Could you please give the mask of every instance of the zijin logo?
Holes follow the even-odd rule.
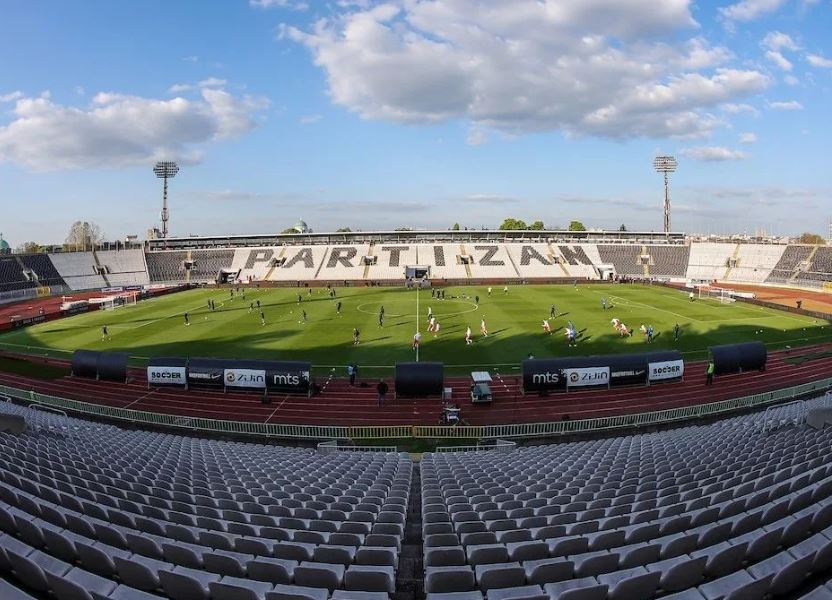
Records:
[[[570,374],[570,381],[575,382],[579,381],[581,377],[580,376],[577,372],[574,372]]]
[[[230,383],[232,383],[234,382],[236,378],[235,373],[231,372],[228,372],[226,376],[226,380]]]

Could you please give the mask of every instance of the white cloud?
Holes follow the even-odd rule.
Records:
[[[486,2],[479,0],[437,0],[347,9],[319,21],[307,31],[284,25],[279,32],[282,38],[302,43],[313,53],[315,63],[326,72],[331,99],[366,118],[408,123],[432,123],[455,119],[469,120],[472,129],[495,129],[508,134],[558,130],[570,135],[595,135],[614,138],[647,137],[703,137],[723,122],[710,113],[712,107],[763,91],[771,81],[758,70],[727,68],[733,53],[722,47],[713,47],[702,36],[689,37],[698,27],[690,12],[690,0],[647,1],[589,0]]]
[[[792,63],[783,56],[780,52],[772,50],[766,51],[766,57],[782,70],[787,71],[792,71]]]
[[[474,127],[470,129],[466,137],[466,144],[473,146],[478,146],[483,144],[487,142],[488,138],[487,133],[483,129]]]
[[[816,54],[807,54],[806,59],[809,64],[815,67],[824,68],[832,68],[832,60]]]
[[[194,86],[190,84],[173,84],[167,89],[168,93],[174,94],[178,94],[190,91],[194,89]]]
[[[195,84],[187,83],[178,83],[170,86],[167,91],[171,94],[179,94],[188,92],[203,88],[223,88],[228,84],[227,80],[214,77],[211,77],[206,79],[202,80]]]
[[[741,0],[741,1],[718,9],[721,16],[728,21],[736,21],[745,22],[752,21],[776,11],[784,4],[786,0]]]
[[[298,1],[292,0],[249,0],[249,4],[250,6],[262,9],[281,8],[286,8],[301,11],[306,10],[310,7],[307,2],[299,0]]]
[[[784,83],[788,85],[793,86],[799,85],[800,82],[798,78],[792,75],[786,75],[783,79]]]
[[[695,160],[709,162],[716,162],[734,160],[740,160],[746,158],[747,154],[743,152],[723,147],[715,146],[702,146],[682,149],[680,152],[682,155]]]
[[[147,164],[159,159],[175,159],[187,162],[197,161],[209,142],[240,136],[255,127],[255,114],[267,104],[265,100],[246,96],[236,97],[220,89],[205,88],[197,100],[189,100],[179,97],[166,100],[111,93],[97,93],[87,107],[76,107],[57,104],[44,97],[37,98],[23,97],[16,102],[11,122],[0,128],[0,162],[12,162],[34,170],[112,167]]]
[[[740,143],[745,144],[752,144],[757,142],[758,138],[756,134],[749,132],[744,132],[746,133],[741,133],[739,139]]]
[[[299,123],[303,125],[307,125],[316,123],[322,119],[322,115],[318,114],[311,114],[307,115],[300,116]]]
[[[800,50],[800,46],[787,34],[777,31],[772,31],[765,36],[761,42],[761,45],[765,48],[775,51],[785,50],[794,51]]]
[[[769,108],[776,110],[795,111],[803,109],[803,105],[800,102],[793,100],[789,101],[777,101],[768,103]]]
[[[761,113],[756,108],[748,104],[727,103],[720,105],[720,109],[724,112],[731,115],[748,114],[755,116],[757,116]]]
[[[0,94],[0,102],[6,103],[7,102],[13,102],[23,97],[24,95],[22,91],[17,90],[12,92],[4,94]]]
[[[210,77],[201,81],[197,84],[202,88],[209,87],[224,87],[228,84],[227,80],[214,77]]]
[[[187,56],[182,59],[183,61],[193,63],[197,63],[199,60],[198,56],[192,55],[188,56]]]

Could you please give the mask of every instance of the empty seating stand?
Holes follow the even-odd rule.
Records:
[[[809,598],[825,598],[832,559],[832,429],[793,425],[765,431],[757,414],[654,433],[495,451],[424,454],[420,464],[424,585],[429,600],[594,599],[598,600],[776,598],[807,592]],[[26,418],[26,431],[0,432],[0,564],[0,598],[52,597],[63,599],[238,599],[385,600],[395,592],[414,466],[408,454],[345,452],[325,454],[306,449],[209,440],[118,428],[0,403],[0,414]]]
[[[203,440],[156,433],[129,431],[3,404],[2,413],[25,416],[29,426],[25,433],[0,435],[0,572],[18,585],[13,596],[0,592],[2,599],[49,593],[58,598],[145,598],[162,596],[179,599],[290,598],[387,598],[393,591],[411,481],[412,462],[406,454],[341,452],[326,455],[309,450]]]

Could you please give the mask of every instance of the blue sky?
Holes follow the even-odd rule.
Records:
[[[74,219],[97,221],[111,239],[144,232],[158,222],[161,186],[151,172],[156,159],[179,159],[182,169],[171,185],[172,234],[274,233],[302,217],[317,231],[344,226],[366,230],[407,226],[430,228],[497,226],[507,215],[561,226],[576,218],[593,227],[657,230],[661,227],[662,180],[650,168],[655,153],[673,153],[680,162],[672,183],[674,229],[692,232],[826,232],[832,211],[829,141],[832,137],[832,2],[828,0],[749,0],[710,2],[635,0],[402,0],[386,2],[274,0],[79,2],[8,0],[0,24],[0,230],[13,246],[26,241],[61,242]]]

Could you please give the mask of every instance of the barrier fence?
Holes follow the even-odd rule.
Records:
[[[139,424],[191,431],[253,437],[314,440],[386,440],[412,438],[434,439],[487,440],[555,437],[594,432],[631,429],[685,421],[778,403],[825,392],[832,389],[832,377],[779,390],[711,403],[635,414],[588,419],[532,423],[474,426],[416,425],[370,426],[325,426],[251,422],[188,417],[107,406],[42,394],[29,390],[0,385],[0,394],[27,404],[38,404],[78,414]]]

